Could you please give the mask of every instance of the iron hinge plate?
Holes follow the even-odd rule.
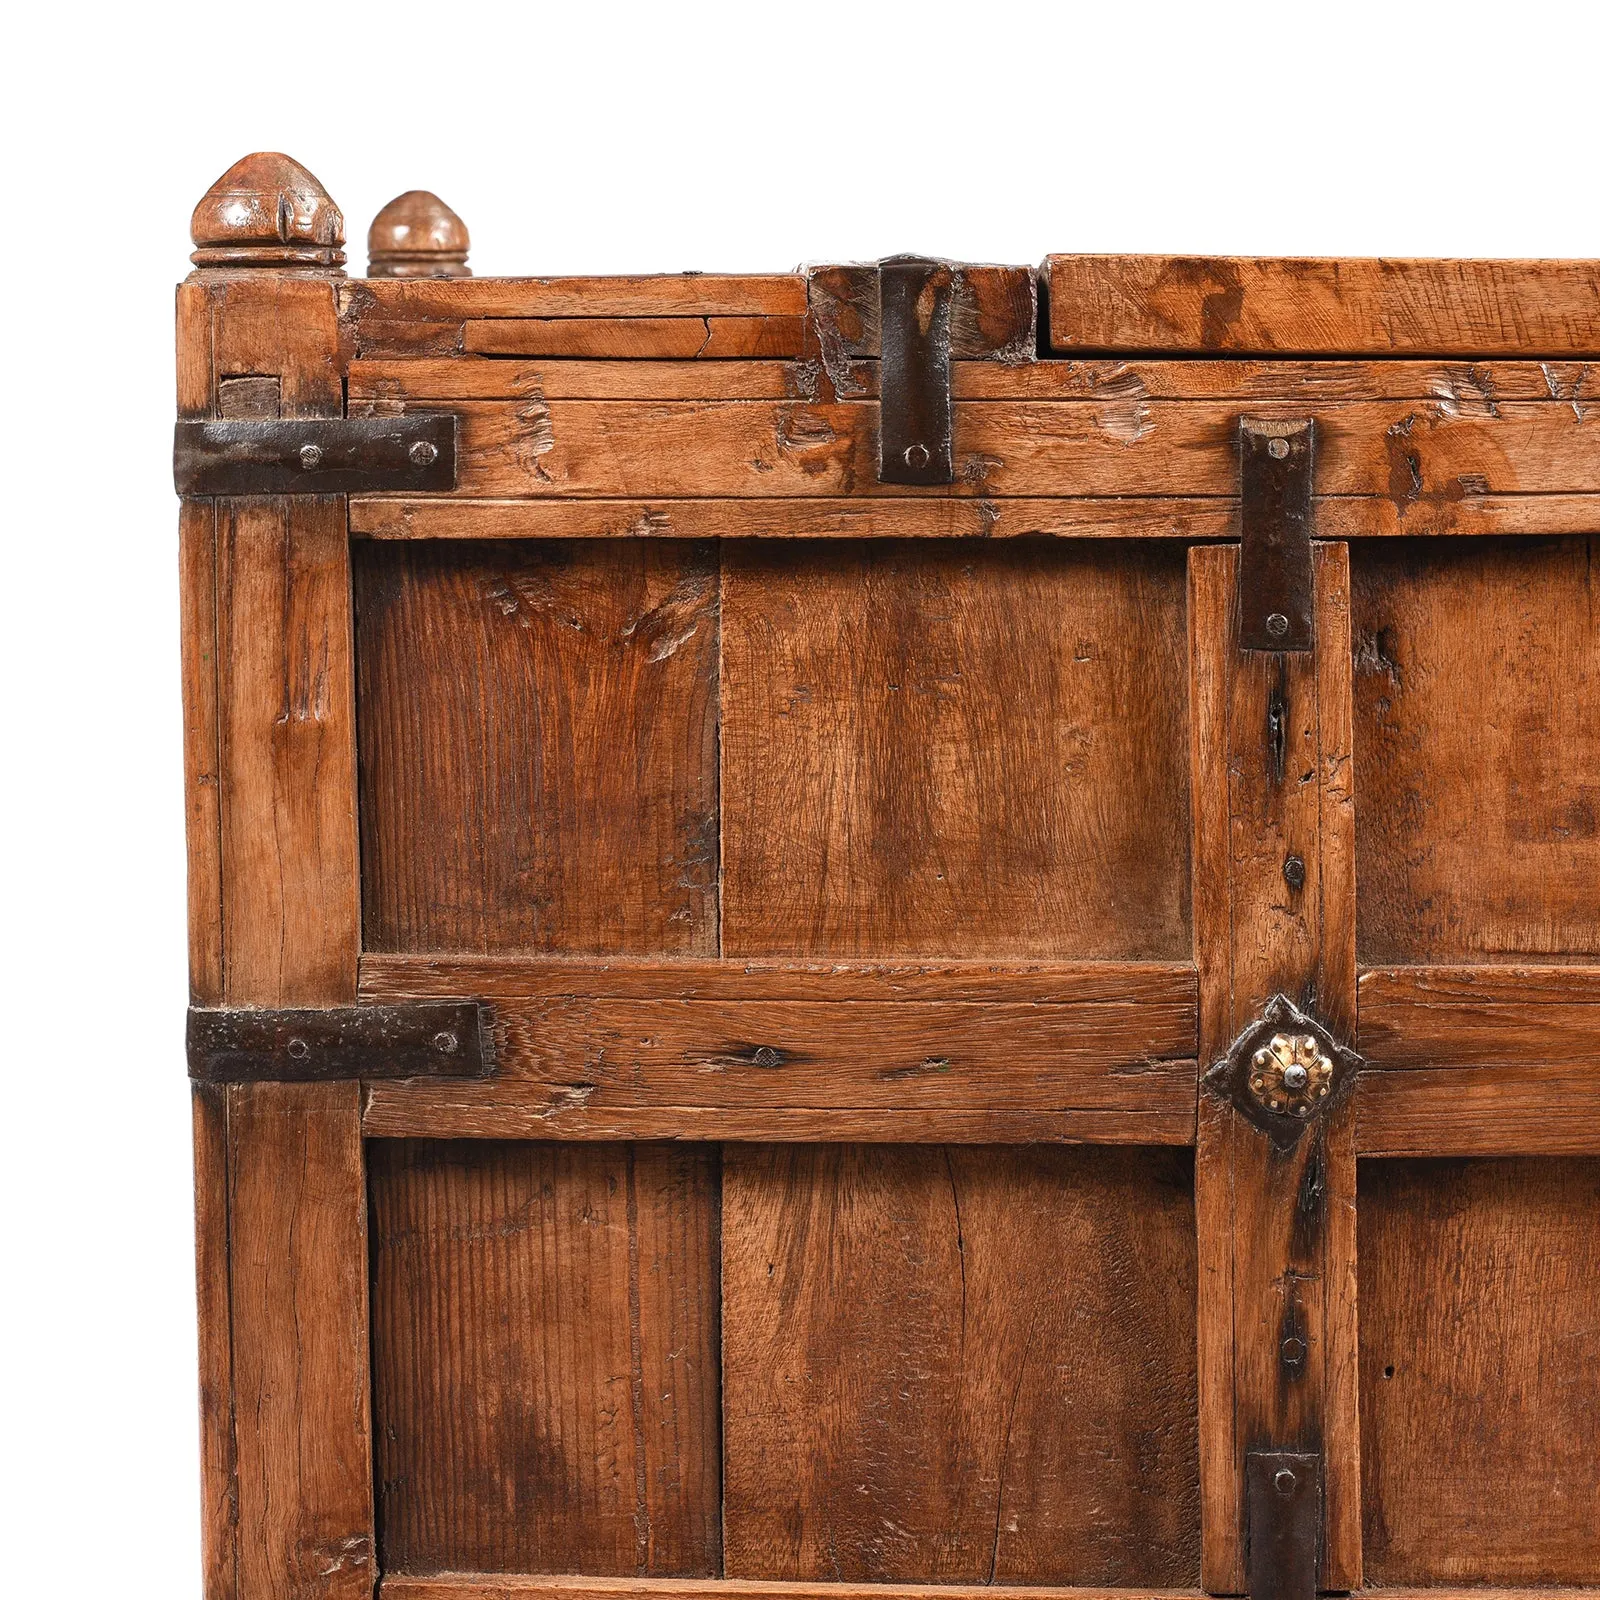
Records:
[[[1250,1600],[1315,1600],[1321,1527],[1322,1463],[1317,1454],[1276,1450],[1249,1451],[1246,1458],[1246,1487],[1248,1539],[1247,1582]]]
[[[1238,425],[1240,468],[1241,536],[1239,567],[1239,630],[1243,650],[1304,653],[1315,648],[1314,589],[1311,544],[1315,427],[1313,419],[1278,421],[1240,417]]]
[[[181,496],[206,496],[448,492],[457,484],[457,417],[453,414],[409,414],[404,416],[281,420],[179,421],[174,434],[174,478]]]
[[[879,262],[880,332],[880,395],[879,480],[884,483],[913,486],[947,485],[954,482],[953,415],[951,392],[951,316],[956,270],[949,262],[903,255]]]
[[[311,1009],[189,1009],[186,1029],[189,1076],[196,1081],[215,1083],[284,1082],[324,1082],[367,1079],[484,1078],[495,1073],[495,1052],[490,1009],[477,1001],[433,1000]]]

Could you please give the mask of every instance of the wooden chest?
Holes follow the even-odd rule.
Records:
[[[287,157],[250,156],[196,210],[196,270],[178,292],[178,411],[208,1600],[610,1600],[969,1595],[986,1586],[1305,1599],[1319,1589],[1549,1589],[1600,1582],[1600,270],[1595,264],[1050,258],[1040,271],[908,259],[760,277],[472,280],[461,222],[428,195],[404,196],[373,225],[374,277],[346,279],[338,210]]]

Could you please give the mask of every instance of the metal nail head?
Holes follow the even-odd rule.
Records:
[[[408,455],[412,463],[418,467],[425,467],[434,463],[438,457],[438,447],[429,440],[418,440],[409,447]]]
[[[1272,437],[1268,442],[1267,449],[1271,457],[1276,460],[1282,460],[1286,458],[1289,452],[1289,444],[1287,440],[1281,437]]]
[[[321,464],[324,452],[321,447],[313,443],[308,443],[301,446],[299,453],[299,461],[302,469],[308,471],[316,470]]]
[[[1283,614],[1274,612],[1266,618],[1266,629],[1275,638],[1281,638],[1287,634],[1289,627],[1288,618]]]
[[[1273,1479],[1274,1487],[1279,1495],[1286,1498],[1292,1495],[1297,1487],[1298,1481],[1293,1471],[1286,1468],[1278,1470]]]
[[[1306,864],[1302,857],[1292,854],[1285,859],[1283,867],[1283,875],[1287,885],[1293,890],[1297,891],[1303,888],[1306,880]]]

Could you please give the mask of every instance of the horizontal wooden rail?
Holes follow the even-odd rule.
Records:
[[[695,962],[650,964],[367,957],[361,975],[364,996],[466,994],[493,1005],[500,1071],[495,1080],[432,1092],[428,1084],[368,1085],[365,1124],[368,1134],[399,1136],[744,1139],[1187,1144],[1194,1128],[1196,1007],[1192,968],[1149,964],[1000,968],[976,964],[863,967]]]
[[[1369,1063],[1359,1082],[1358,1150],[1368,1156],[1600,1155],[1600,966],[1454,966],[1369,970],[1359,981],[1360,1048]]]

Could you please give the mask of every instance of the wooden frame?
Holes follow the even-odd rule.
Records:
[[[1355,1207],[1357,1157],[1600,1155],[1600,948],[1573,960],[1358,968],[1350,540],[1427,537],[1600,537],[1600,274],[1591,263],[1272,263],[1052,256],[1044,267],[1053,358],[1035,359],[1033,277],[1019,269],[968,269],[952,381],[958,482],[948,491],[884,489],[875,481],[876,337],[858,274],[485,281],[431,274],[427,252],[384,255],[385,268],[415,275],[347,282],[339,272],[342,221],[320,184],[283,157],[248,158],[195,214],[197,270],[178,292],[179,416],[190,419],[454,412],[463,420],[459,488],[447,495],[184,500],[180,519],[191,957],[194,1004],[285,1007],[472,996],[496,1006],[502,1064],[485,1082],[195,1086],[207,1594],[210,1600],[370,1594],[395,1600],[860,1600],[853,1584],[378,1572],[373,1469],[365,1138],[1194,1145],[1198,1237],[1202,1559],[1206,1592],[1244,1589],[1243,1458],[1251,1448],[1300,1446],[1323,1453],[1325,1504],[1320,1584],[1330,1591],[1363,1584]],[[363,949],[351,540],[1174,539],[1186,546],[1193,960],[741,960],[559,957]],[[1321,449],[1316,507],[1316,650],[1268,657],[1237,648],[1238,494],[1227,438],[1241,410],[1271,418],[1316,413]],[[1276,992],[1315,996],[1320,1020],[1369,1058],[1353,1092],[1287,1155],[1199,1083],[1202,1073]],[[442,207],[438,272],[465,272],[466,229]],[[1019,1600],[1192,1591],[1014,1587]],[[958,1600],[980,1586],[888,1584],[892,1595]],[[1290,735],[1294,782],[1262,731],[1275,717]]]

